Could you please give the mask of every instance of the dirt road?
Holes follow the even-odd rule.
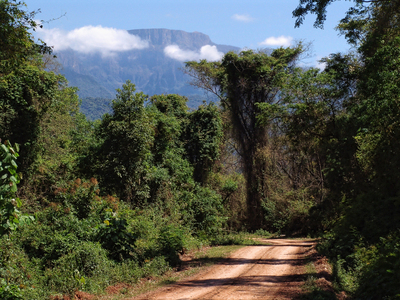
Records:
[[[309,240],[267,239],[262,241],[269,245],[246,246],[234,253],[227,259],[203,272],[191,278],[179,282],[156,291],[139,296],[133,299],[257,299],[294,299],[301,291],[300,287],[304,279],[306,259],[315,241]]]

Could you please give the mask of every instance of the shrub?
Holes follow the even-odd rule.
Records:
[[[17,167],[16,160],[20,154],[16,153],[20,150],[17,143],[13,148],[7,140],[3,145],[0,138],[0,236],[8,233],[27,223],[30,223],[35,219],[31,216],[22,215],[18,209],[21,205],[21,200],[15,196],[17,189],[17,185],[20,181],[20,174],[17,173]]]
[[[397,232],[381,238],[380,243],[375,246],[369,247],[363,251],[357,251],[356,254],[358,254],[363,261],[363,272],[359,279],[360,283],[355,295],[357,298],[364,299],[372,298],[376,299],[380,298],[395,299],[400,296],[400,234]]]
[[[74,249],[76,245],[81,241],[88,241],[93,239],[93,232],[91,220],[80,220],[74,215],[69,212],[68,209],[60,205],[56,205],[36,214],[38,223],[24,227],[18,234],[19,241],[28,255],[32,258],[38,258],[44,262],[49,261],[56,260],[67,253]]]
[[[71,208],[76,215],[79,219],[83,219],[88,217],[91,210],[91,205],[93,201],[96,197],[99,192],[97,179],[93,178],[88,181],[83,181],[79,178],[72,182],[68,183],[66,187],[62,188],[60,187],[55,190],[55,202],[61,203],[65,206]]]
[[[105,288],[108,283],[107,273],[113,268],[113,264],[107,257],[107,251],[98,244],[91,242],[79,242],[67,253],[51,263],[54,267],[45,269],[43,284],[49,288],[53,293],[73,294],[76,290],[97,291]]]
[[[103,247],[109,251],[109,256],[114,259],[120,261],[129,258],[133,258],[134,248],[136,237],[127,230],[128,223],[124,218],[120,218],[117,213],[113,213],[112,209],[108,208],[106,212],[104,221],[97,227],[96,239],[100,242]]]
[[[20,287],[14,284],[7,284],[7,283],[4,279],[0,279],[0,299],[5,300],[24,300]]]
[[[199,235],[213,236],[217,234],[222,228],[227,218],[224,215],[224,208],[222,204],[222,197],[212,190],[211,189],[199,186],[196,186],[193,192],[194,193],[186,194],[188,206],[187,210],[193,219],[192,224],[193,228],[197,233]]]
[[[26,266],[24,266],[27,262],[26,258],[23,253],[7,235],[0,239],[0,299],[7,299],[12,300],[23,299],[21,287],[26,283]]]
[[[170,262],[168,262],[168,257],[166,258],[163,256],[157,256],[149,260],[146,260],[142,266],[141,270],[142,272],[141,277],[159,276],[170,270]]]
[[[184,250],[185,244],[185,238],[186,234],[184,230],[179,225],[173,224],[169,224],[161,228],[160,233],[158,240],[161,250],[161,254],[165,256],[167,261],[173,266],[176,266],[180,261],[178,253]]]
[[[211,245],[242,245],[255,244],[254,240],[249,240],[244,233],[232,233],[228,234],[222,232],[217,235],[211,238],[210,241]]]

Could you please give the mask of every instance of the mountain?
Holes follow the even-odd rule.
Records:
[[[138,90],[150,95],[166,93],[175,93],[197,99],[196,104],[188,102],[190,106],[198,105],[198,98],[203,92],[192,87],[187,82],[191,79],[180,70],[184,65],[184,63],[165,55],[164,50],[167,46],[175,45],[184,51],[200,52],[201,47],[208,45],[217,47],[218,51],[225,53],[229,51],[239,51],[241,48],[225,45],[219,45],[212,42],[208,35],[198,32],[187,32],[179,30],[159,29],[137,29],[127,31],[131,34],[135,35],[148,42],[149,47],[145,49],[118,52],[105,56],[98,53],[86,54],[69,49],[55,53],[63,67],[61,71],[72,85],[80,88],[78,93],[81,98],[113,98],[115,94],[115,89],[119,88],[129,79],[135,84]]]

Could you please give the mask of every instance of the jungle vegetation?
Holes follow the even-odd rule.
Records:
[[[188,109],[186,97],[173,94],[148,96],[136,90],[134,83],[128,81],[118,90],[110,111],[95,121],[88,120],[81,110],[76,90],[60,75],[49,70],[49,64],[56,63],[49,46],[34,39],[32,33],[36,29],[35,12],[29,12],[21,1],[1,0],[0,5],[0,184],[0,299],[46,299],[60,295],[71,295],[78,290],[101,294],[106,287],[119,282],[134,283],[145,277],[159,275],[180,264],[179,254],[202,245],[230,244],[244,242],[234,232],[245,231],[321,237],[319,248],[333,263],[336,287],[355,299],[396,299],[400,294],[400,39],[399,24],[400,0],[365,1],[357,0],[338,25],[338,29],[356,49],[349,53],[334,53],[323,59],[325,69],[301,68],[299,62],[306,48],[300,43],[292,47],[256,51],[228,52],[220,62],[187,62],[184,72],[190,75],[194,86],[203,89],[220,100],[217,104],[205,102],[196,109]],[[295,25],[299,27],[308,13],[317,14],[315,26],[321,27],[326,16],[326,8],[333,0],[301,0],[293,14],[297,19]]]

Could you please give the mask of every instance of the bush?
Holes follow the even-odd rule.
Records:
[[[224,214],[227,218],[227,225],[230,230],[240,230],[244,228],[246,220],[247,205],[246,203],[245,180],[242,174],[228,172],[228,174],[224,174],[224,170],[217,173],[211,173],[208,179],[207,186],[221,195],[224,208]]]
[[[22,300],[24,299],[19,286],[12,284],[7,284],[7,282],[3,279],[1,279],[0,282],[0,299],[5,300]]]
[[[400,282],[400,233],[397,231],[380,238],[379,242],[372,243],[365,240],[362,234],[355,227],[351,227],[345,232],[344,228],[337,229],[337,232],[329,234],[318,247],[319,251],[331,258],[335,280],[340,288],[344,290],[356,299],[395,299],[400,293],[400,287],[398,283]]]
[[[265,238],[270,238],[272,235],[269,231],[261,229],[258,229],[258,230],[254,232],[254,234]]]
[[[96,239],[100,242],[103,247],[109,251],[109,256],[114,259],[120,261],[125,260],[123,259],[133,258],[134,246],[136,239],[136,237],[127,230],[128,223],[124,218],[120,218],[117,213],[113,213],[112,209],[108,208],[106,211],[105,219],[97,228]]]
[[[73,210],[73,211],[79,219],[83,219],[88,217],[91,210],[91,205],[94,199],[98,198],[97,195],[99,192],[97,179],[93,178],[88,181],[83,181],[79,178],[72,182],[68,183],[66,187],[62,188],[57,188],[54,193],[55,195],[55,202],[61,203],[66,207],[68,207]]]
[[[192,228],[196,231],[198,235],[213,236],[217,234],[222,228],[227,218],[224,215],[224,208],[222,204],[222,197],[212,190],[204,187],[196,186],[193,192],[186,195],[188,206],[187,210],[192,218]]]
[[[149,260],[146,260],[142,266],[141,271],[142,272],[141,277],[159,276],[170,270],[170,264],[164,256],[157,256]]]
[[[23,299],[22,294],[21,287],[26,284],[27,274],[29,274],[26,269],[27,259],[23,252],[17,245],[6,236],[0,238],[0,299],[7,299],[12,300]]]
[[[363,272],[359,279],[360,282],[359,287],[355,293],[355,297],[362,299],[382,299],[386,297],[388,299],[397,299],[400,295],[400,234],[398,233],[388,235],[387,237],[382,237],[380,242],[378,245],[369,247],[366,251],[358,251],[362,259],[364,257]]]
[[[76,290],[99,291],[99,287],[104,288],[108,285],[107,274],[113,266],[112,262],[107,259],[107,251],[98,244],[91,242],[81,242],[74,245],[74,248],[68,253],[53,261],[53,268],[47,268],[44,274],[44,285],[48,287],[53,293],[73,294]]]
[[[22,228],[16,235],[19,236],[19,241],[30,258],[38,258],[44,262],[56,260],[66,254],[73,250],[80,241],[88,241],[93,239],[93,229],[90,220],[80,220],[66,209],[60,205],[56,205],[37,214],[37,223]]]
[[[312,197],[307,189],[301,189],[294,191],[288,191],[280,190],[273,192],[271,196],[263,201],[262,204],[265,222],[264,222],[267,229],[277,233],[296,234],[307,234],[310,226],[310,211],[314,204],[312,200]]]
[[[186,234],[184,230],[179,225],[173,224],[169,224],[161,228],[160,233],[158,240],[161,250],[161,254],[165,256],[167,261],[173,266],[179,265],[180,261],[178,253],[183,251],[185,244],[185,238]]]
[[[211,238],[210,241],[211,245],[247,245],[256,243],[253,240],[246,237],[246,234],[242,233],[232,233],[228,234],[222,232],[217,235]]]
[[[160,254],[160,246],[158,242],[159,231],[160,229],[159,227],[163,225],[165,221],[158,213],[156,213],[151,209],[140,211],[136,211],[139,215],[129,218],[129,231],[133,233],[137,238],[135,242],[135,248],[134,250],[139,262],[145,261],[155,257]]]

